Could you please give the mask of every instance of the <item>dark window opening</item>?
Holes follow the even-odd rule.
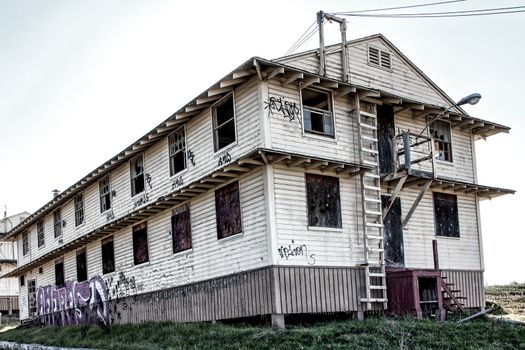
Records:
[[[457,196],[455,195],[434,192],[434,208],[436,232],[436,236],[456,237],[460,237],[458,213],[457,200]]]
[[[41,267],[39,267],[39,274],[43,274],[43,268]]]
[[[240,201],[239,184],[238,182],[234,182],[215,191],[216,217],[218,239],[220,239],[234,235],[242,232],[241,215]]]
[[[148,249],[147,226],[146,221],[138,225],[133,226],[133,241],[134,263],[136,265],[141,264],[149,261]]]
[[[39,220],[37,223],[37,242],[39,248],[45,244],[44,222],[42,221],[44,220]]]
[[[25,277],[26,276],[23,275],[19,276],[19,284],[20,286],[24,286],[25,284]]]
[[[387,266],[403,267],[404,265],[403,228],[401,210],[401,200],[398,196],[392,204],[392,206],[383,220],[383,230],[385,254],[384,259]],[[391,199],[391,197],[382,195],[381,197],[382,203],[382,208],[386,207]]]
[[[28,254],[29,252],[29,236],[27,231],[26,231],[22,233],[22,248],[23,254],[24,256]]]
[[[130,163],[131,169],[131,185],[132,197],[144,191],[145,189],[144,165],[143,155],[141,154],[133,159]]]
[[[74,197],[75,217],[75,225],[78,226],[84,223],[84,211],[83,194],[81,193]]]
[[[55,263],[55,283],[56,287],[60,288],[64,286],[65,286],[64,266],[63,260]]]
[[[331,102],[331,93],[308,89],[302,89],[302,100],[303,110],[304,128],[305,132],[333,137],[334,137],[334,123]]]
[[[54,234],[55,238],[60,237],[62,234],[62,226],[61,211],[62,210],[58,209],[53,212],[54,224]]]
[[[105,274],[110,273],[115,271],[114,248],[113,238],[111,237],[102,241],[102,266],[103,274]]]
[[[430,127],[430,131],[431,135],[434,140],[435,151],[438,153],[435,159],[446,161],[453,162],[452,156],[451,139],[451,135],[450,124],[444,121],[438,121],[433,122]]]
[[[174,175],[179,172],[187,168],[186,155],[186,151],[185,130],[184,125],[174,132],[168,137],[169,149],[170,172],[170,176]]]
[[[190,215],[190,211],[189,206],[184,206],[175,210],[171,218],[173,247],[173,253],[175,253],[189,249],[192,247],[191,226]]]
[[[310,174],[306,174],[306,190],[308,213],[308,226],[338,228],[342,228],[341,209],[339,187],[339,179],[336,177],[325,176]]]
[[[77,272],[77,281],[80,282],[87,280],[88,276],[87,275],[87,267],[86,252],[87,251],[83,250],[79,252],[78,251],[76,256]]]
[[[377,119],[378,125],[377,129],[380,172],[380,174],[390,174],[396,172],[396,165],[395,161],[397,145],[396,144],[395,132],[394,113],[392,105],[381,105],[377,107]]]
[[[28,306],[29,316],[32,317],[36,315],[37,308],[36,295],[36,282],[35,280],[32,280],[28,281]]]
[[[234,102],[233,95],[231,95],[217,105],[213,107],[213,117],[214,139],[214,149],[217,151],[236,141]]]
[[[110,209],[111,209],[111,205],[110,184],[110,179],[109,174],[99,181],[100,208],[100,212],[102,213]]]

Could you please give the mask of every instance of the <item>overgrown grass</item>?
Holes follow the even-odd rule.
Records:
[[[518,320],[525,321],[525,283],[513,283],[509,285],[490,286],[485,289],[487,302],[494,304],[501,307],[500,314],[504,314],[513,319]]]
[[[80,327],[20,328],[1,333],[0,340],[72,347],[89,347],[99,349],[278,349],[462,349],[525,349],[525,326],[486,320],[476,321],[460,324],[450,322],[416,321],[410,319],[396,320],[381,318],[370,318],[363,322],[349,321],[323,323],[305,327],[293,326],[286,330],[278,330],[274,328],[242,325],[200,324],[148,323],[140,325],[115,325],[108,331],[95,326],[89,328],[84,338]]]

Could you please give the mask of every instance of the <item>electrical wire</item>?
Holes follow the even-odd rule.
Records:
[[[339,15],[353,17],[366,17],[389,18],[431,18],[454,17],[477,16],[518,13],[525,12],[525,6],[515,6],[513,7],[508,7],[484,9],[467,10],[459,11],[435,12],[409,13],[398,13],[376,14],[365,14],[339,13]]]
[[[319,30],[316,26],[314,29],[314,25],[318,22],[314,21],[308,28],[297,40],[288,50],[285,54],[285,56],[290,54],[294,52],[308,40]]]
[[[336,15],[353,14],[358,13],[373,12],[389,10],[405,9],[409,8],[424,7],[429,6],[440,5],[450,3],[463,2],[467,0],[450,0],[448,1],[444,1],[438,2],[413,5],[395,7],[385,8],[373,9],[363,10],[344,12],[337,12],[332,14]]]

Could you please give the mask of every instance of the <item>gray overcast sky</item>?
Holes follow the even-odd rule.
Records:
[[[432,0],[360,1],[229,1],[47,0],[0,0],[0,148],[1,154],[0,203],[11,215],[24,210],[33,212],[51,199],[51,189],[63,190],[133,142],[231,70],[252,56],[271,58],[282,56],[315,19],[316,11],[334,12],[418,4]],[[431,19],[391,19],[353,18],[349,20],[348,38],[352,39],[381,32],[455,100],[473,92],[480,92],[483,97],[479,104],[466,108],[471,115],[513,127],[509,135],[498,135],[476,143],[479,183],[515,189],[518,194],[482,202],[482,218],[487,282],[491,284],[525,280],[525,265],[522,258],[525,236],[518,219],[522,214],[525,186],[519,177],[525,143],[521,101],[522,86],[525,79],[524,56],[525,14]],[[470,1],[410,10],[423,12],[458,10],[525,5],[525,1]],[[339,34],[336,24],[326,26],[328,43],[337,43]],[[315,36],[299,50],[315,48],[319,37]]]

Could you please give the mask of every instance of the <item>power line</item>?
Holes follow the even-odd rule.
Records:
[[[525,12],[525,6],[516,6],[512,7],[495,8],[485,9],[481,9],[457,11],[437,12],[408,13],[367,14],[339,13],[343,16],[356,17],[366,17],[389,18],[428,18],[451,17],[480,16],[488,15],[507,14]]]
[[[285,54],[286,55],[290,54],[294,49],[295,51],[296,47],[301,40],[303,39],[316,23],[318,21],[314,21],[306,30],[288,50]]]
[[[476,13],[457,14],[441,15],[422,15],[414,14],[409,16],[405,15],[356,15],[352,17],[381,18],[403,19],[412,18],[410,19],[419,18],[442,18],[465,17],[486,16],[491,15],[512,14],[525,12],[525,9],[521,10],[509,11],[494,12]]]
[[[440,5],[450,3],[463,2],[467,0],[453,0],[449,1],[444,1],[438,2],[413,5],[395,7],[385,8],[373,9],[363,10],[344,12],[337,12],[332,14],[339,15],[352,14],[369,12],[373,12],[389,10],[405,9],[409,8],[424,7],[429,6]]]
[[[318,31],[317,27],[313,28],[317,21],[314,21],[308,28],[299,38],[288,50],[285,54],[285,56],[291,54],[301,46],[307,41]]]

